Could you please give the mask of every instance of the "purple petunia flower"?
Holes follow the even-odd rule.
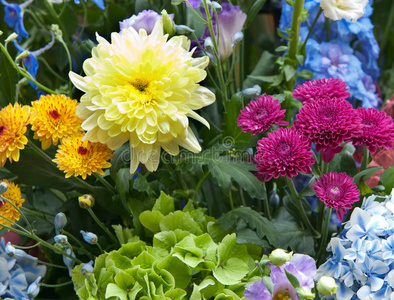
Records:
[[[291,260],[280,267],[277,267],[271,264],[267,264],[271,270],[270,276],[274,285],[273,294],[271,294],[262,281],[256,281],[249,287],[245,288],[245,300],[257,300],[280,299],[291,299],[298,300],[300,299],[295,289],[291,284],[286,276],[285,269],[297,278],[301,287],[306,287],[310,289],[314,288],[314,278],[316,274],[316,265],[314,259],[307,255],[301,254],[294,254]]]

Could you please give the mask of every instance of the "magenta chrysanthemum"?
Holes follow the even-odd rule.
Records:
[[[347,208],[348,209],[351,208],[353,203],[359,200],[360,192],[355,184],[353,179],[344,172],[344,173],[329,172],[316,180],[316,184],[312,185],[313,189],[316,193],[316,195],[320,200],[324,202],[326,206],[331,207],[336,209],[339,220],[342,221]]]
[[[389,149],[393,147],[392,141],[394,141],[394,123],[392,118],[388,116],[384,111],[379,111],[374,108],[359,108],[355,111],[361,120],[361,133],[352,139],[354,145],[365,145],[371,153],[375,153],[378,147],[382,147],[386,149]]]
[[[252,136],[266,131],[274,124],[281,126],[286,126],[290,123],[281,120],[285,117],[285,110],[280,110],[279,100],[274,100],[271,95],[264,95],[251,102],[247,105],[243,111],[242,109],[237,121],[237,125],[242,128],[243,132],[252,132]]]
[[[351,94],[347,92],[348,88],[345,82],[339,79],[335,78],[330,78],[328,79],[324,78],[318,80],[308,81],[303,84],[298,86],[293,92],[293,97],[298,100],[303,101],[312,101],[323,97],[334,98],[348,98]]]
[[[299,172],[310,174],[311,170],[310,166],[315,162],[310,147],[312,144],[293,128],[280,128],[276,131],[269,133],[267,138],[263,138],[258,142],[256,158],[258,173],[265,181],[269,181],[272,177],[277,178],[280,176],[286,176],[290,178],[295,177]]]
[[[296,117],[297,119],[294,123],[295,128],[301,132],[308,140],[316,144],[316,151],[322,151],[322,158],[327,163],[331,161],[336,153],[339,153],[342,149],[339,144],[351,138],[359,132],[360,120],[351,104],[343,98],[337,98],[322,98],[304,103],[304,107],[300,108],[299,113]]]

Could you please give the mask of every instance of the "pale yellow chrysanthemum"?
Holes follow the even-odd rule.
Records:
[[[11,226],[13,221],[14,222],[20,219],[20,213],[8,202],[0,198],[0,230],[2,227],[1,225]],[[19,209],[22,205],[25,200],[21,195],[21,191],[18,185],[5,179],[0,181],[0,183],[3,182],[7,183],[8,187],[7,191],[1,195],[11,202]]]
[[[212,92],[198,84],[206,77],[205,67],[209,64],[209,57],[193,58],[190,51],[190,41],[184,36],[177,36],[168,40],[168,36],[163,34],[163,25],[159,20],[149,36],[143,29],[137,33],[131,26],[120,33],[112,33],[112,43],[97,35],[98,46],[93,49],[91,58],[86,60],[83,66],[86,76],[82,77],[70,71],[70,78],[77,88],[85,92],[77,109],[77,115],[85,120],[81,125],[87,132],[85,138],[91,141],[104,143],[114,150],[130,140],[131,163],[129,172],[134,173],[140,162],[153,172],[158,167],[161,148],[173,155],[178,155],[180,146],[196,153],[202,150],[189,125],[188,117],[194,118],[209,127],[208,122],[194,111],[214,102],[215,97]]]
[[[31,122],[34,133],[34,138],[40,141],[43,150],[48,149],[52,144],[57,145],[62,138],[76,134],[82,129],[81,124],[83,120],[76,116],[77,100],[73,100],[64,95],[48,95],[44,96],[41,96],[39,100],[32,102],[32,120]]]
[[[10,104],[0,110],[0,167],[4,165],[8,157],[11,163],[14,159],[14,161],[19,161],[20,154],[20,150],[24,149],[24,148],[28,141],[27,137],[24,135],[27,129],[27,125],[29,124],[29,117],[30,106],[20,106],[17,102],[14,105]]]
[[[105,145],[101,143],[93,143],[87,140],[83,141],[83,135],[77,135],[69,137],[63,138],[62,143],[58,148],[54,161],[58,166],[58,168],[66,173],[65,177],[78,176],[80,175],[85,180],[88,174],[90,176],[94,172],[104,175],[103,168],[108,168],[112,165],[108,161],[113,155],[112,151]]]

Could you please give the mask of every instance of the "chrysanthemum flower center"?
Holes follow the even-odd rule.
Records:
[[[335,186],[331,188],[330,188],[328,192],[328,196],[332,199],[334,200],[338,198],[340,196],[341,190],[339,187]]]
[[[59,118],[60,116],[59,112],[57,110],[53,110],[49,112],[50,116],[54,119],[55,119],[55,120]]]
[[[131,82],[129,86],[128,85],[129,95],[129,101],[136,102],[136,104],[140,104],[146,106],[146,105],[150,105],[155,103],[155,89],[151,86],[149,81],[146,79],[138,78]]]
[[[88,151],[87,148],[80,146],[78,149],[78,154],[83,155],[87,154]]]
[[[5,203],[1,198],[0,201],[0,209]]]
[[[278,292],[274,295],[273,300],[292,300],[292,299],[288,293]]]
[[[290,145],[289,145],[286,143],[281,143],[278,148],[281,153],[287,154],[290,150],[291,149]]]
[[[322,114],[323,117],[327,120],[331,120],[335,119],[336,115],[337,117],[338,112],[333,108],[331,108],[323,107]]]
[[[265,109],[261,109],[257,111],[256,114],[257,118],[259,118],[259,119],[267,116],[268,115],[268,111]]]
[[[3,125],[1,126],[0,127],[0,134],[2,134],[4,132],[5,128],[5,126]]]

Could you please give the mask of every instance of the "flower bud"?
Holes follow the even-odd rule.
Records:
[[[6,254],[10,257],[14,257],[16,253],[16,251],[15,247],[12,246],[10,242],[9,241],[6,245],[5,250]]]
[[[236,46],[238,43],[242,41],[244,36],[242,32],[241,31],[236,33],[235,34],[233,37],[232,47]]]
[[[57,214],[54,219],[54,224],[56,233],[59,234],[60,230],[62,230],[65,226],[67,223],[67,218],[65,214],[61,212]]]
[[[211,7],[217,12],[222,12],[222,7],[218,2],[214,1],[211,2]]]
[[[38,276],[36,280],[29,286],[27,290],[27,294],[29,298],[34,298],[38,295],[40,291],[39,284],[38,284],[41,279],[41,276]]]
[[[254,97],[258,97],[261,93],[261,87],[257,85],[255,85],[251,88],[248,88],[240,92],[239,95],[243,96]]]
[[[51,31],[53,32],[55,39],[59,40],[57,41],[62,41],[63,39],[62,37],[63,33],[62,35],[62,31],[59,26],[60,25],[54,24],[52,24],[51,27]]]
[[[168,14],[166,10],[162,10],[161,12],[163,25],[164,33],[169,35],[169,38],[173,36],[175,33],[175,28],[174,24],[172,20]]]
[[[278,267],[281,266],[287,262],[292,258],[293,252],[287,253],[285,250],[281,249],[274,249],[269,256],[269,259],[273,265],[278,266]]]
[[[326,296],[328,296],[336,292],[338,286],[337,285],[334,279],[334,278],[327,276],[322,276],[319,280],[317,284],[317,288],[319,292]]]
[[[64,245],[68,243],[68,239],[67,236],[59,234],[60,235],[56,235],[54,238],[54,239],[56,243]]]
[[[97,244],[98,240],[97,235],[94,235],[96,234],[90,232],[86,232],[82,230],[80,232],[82,235],[84,240],[88,243],[92,245],[93,245]]]
[[[14,32],[8,36],[5,41],[5,43],[8,43],[13,40],[17,39],[18,35],[18,34]]]
[[[93,207],[95,203],[95,200],[93,196],[88,194],[84,194],[86,195],[83,195],[78,198],[79,204],[80,207],[86,209]]]
[[[315,299],[315,293],[313,293],[309,287],[305,286],[301,286],[297,288],[296,287],[296,291],[300,299],[300,300],[309,299]]]
[[[17,56],[16,59],[17,62],[22,59],[25,58],[30,55],[30,51],[26,50],[25,50]]]
[[[204,48],[208,51],[214,50],[213,49],[214,47],[213,42],[211,38],[212,37],[207,37],[204,41]]]
[[[75,264],[75,261],[72,259],[64,255],[63,256],[63,261],[66,267],[67,267],[69,272],[69,276],[71,277],[71,271],[73,268]],[[70,248],[69,248],[65,250],[66,253],[72,257],[75,258],[75,255]]]
[[[81,272],[83,276],[85,276],[90,273],[92,273],[94,269],[93,266],[93,261],[91,261],[85,264],[81,267],[80,272]]]
[[[8,189],[8,184],[5,182],[1,182],[0,185],[0,194],[1,194],[5,193]]]
[[[196,30],[194,30],[189,27],[185,25],[175,25],[175,29],[177,34],[183,34],[181,35],[194,32]]]

